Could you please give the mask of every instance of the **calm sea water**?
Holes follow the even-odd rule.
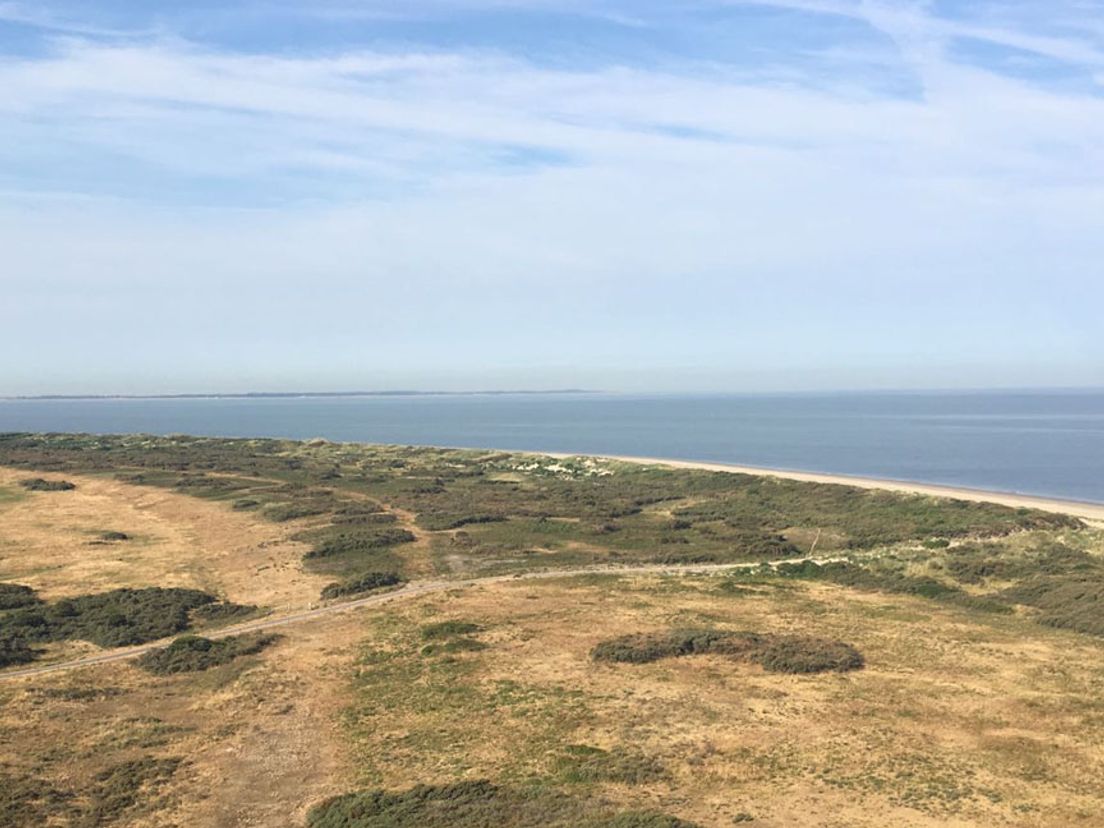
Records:
[[[1104,391],[1096,392],[902,393],[706,396],[636,395],[519,395],[261,399],[0,401],[0,431],[138,432],[231,436],[324,437],[330,440],[654,456],[917,481],[1100,502],[1104,502]]]

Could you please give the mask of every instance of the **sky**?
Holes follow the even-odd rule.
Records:
[[[220,0],[0,0],[0,395],[378,389],[590,388],[623,391],[761,391],[829,389],[1104,386],[1104,0],[762,0]]]

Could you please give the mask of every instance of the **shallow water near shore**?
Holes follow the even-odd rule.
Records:
[[[877,393],[733,395],[498,394],[494,395],[257,398],[0,400],[0,431],[134,432],[223,436],[321,437],[337,441],[413,444],[671,458],[901,480],[1104,503],[1104,391]]]

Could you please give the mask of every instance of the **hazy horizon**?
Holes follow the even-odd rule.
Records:
[[[631,392],[748,392],[1104,386],[1104,279],[1104,33],[1102,0],[965,4],[895,0],[702,0],[682,5],[639,0],[349,0],[150,3],[0,2],[0,289],[0,347],[6,355],[0,395],[230,393],[246,390],[586,388]]]
[[[111,400],[237,398],[356,397],[447,396],[556,396],[563,395],[644,397],[648,396],[755,397],[881,395],[1025,395],[1097,394],[1104,393],[1104,386],[1074,386],[915,387],[892,387],[872,388],[850,387],[810,389],[763,389],[724,390],[682,389],[678,390],[578,388],[471,388],[450,390],[429,388],[325,389],[258,389],[211,391],[184,391],[117,393],[108,391],[95,393],[52,393],[13,395],[0,395],[0,401]]]

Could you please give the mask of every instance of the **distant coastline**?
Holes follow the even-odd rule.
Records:
[[[616,455],[576,455],[560,452],[520,452],[524,454],[562,458],[585,456],[601,460],[611,460],[644,465],[653,465],[777,478],[804,482],[851,486],[858,488],[998,504],[1014,508],[1028,508],[1074,516],[1104,526],[1104,503],[1081,500],[1042,496],[992,489],[984,489],[928,483],[918,481],[870,477],[855,475],[771,468],[713,461],[700,461],[665,458]]]
[[[568,388],[547,390],[525,389],[501,389],[462,391],[416,390],[343,391],[259,392],[195,393],[159,394],[104,394],[0,395],[0,401],[60,401],[129,400],[189,400],[339,398],[388,397],[547,395],[586,394],[603,393],[597,390]]]

